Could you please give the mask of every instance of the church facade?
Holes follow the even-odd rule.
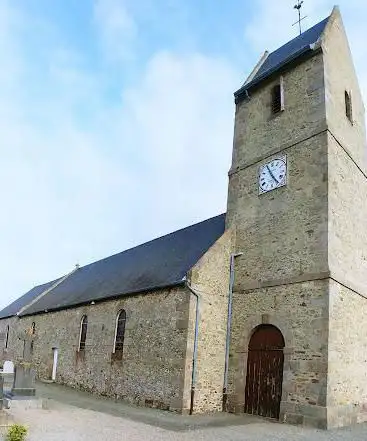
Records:
[[[367,288],[364,278],[367,268],[367,179],[364,107],[339,9],[335,8],[330,16],[272,53],[265,53],[242,87],[235,94],[236,109],[232,163],[229,171],[228,204],[226,213],[73,271],[59,279],[34,288],[0,313],[1,359],[21,359],[23,350],[21,333],[28,329],[33,337],[33,361],[39,377],[133,403],[190,414],[216,411],[243,412],[278,419],[283,422],[327,428],[367,421]]]

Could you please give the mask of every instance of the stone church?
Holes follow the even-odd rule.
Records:
[[[216,411],[243,412],[278,419],[283,422],[329,428],[367,420],[367,212],[366,147],[364,107],[339,9],[335,8],[330,16],[271,53],[265,52],[243,86],[234,94],[236,106],[232,162],[229,172],[227,212],[86,266],[79,267],[55,280],[35,287],[0,312],[1,360],[20,360],[24,343],[18,336],[27,329],[33,337],[32,358],[38,377],[145,406],[192,414]]]

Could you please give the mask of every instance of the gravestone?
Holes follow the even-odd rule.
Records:
[[[8,360],[5,360],[3,364],[3,373],[6,374],[13,374],[14,372],[14,363],[12,361]]]
[[[16,364],[14,372],[14,381],[12,389],[10,395],[13,397],[17,396],[20,397],[30,397],[35,396],[36,389],[35,388],[35,380],[36,372],[32,367],[33,345],[35,338],[34,332],[31,327],[31,329],[20,335],[18,339],[23,340],[23,360]]]
[[[36,389],[35,388],[35,378],[36,374],[35,370],[28,366],[20,364],[15,366],[15,371],[13,387],[10,394],[14,397],[15,396],[35,396]]]
[[[3,370],[1,374],[3,379],[3,390],[5,394],[10,392],[12,388],[14,379],[14,363],[9,360],[5,360],[3,366]]]
[[[3,378],[0,374],[0,428],[6,427],[11,425],[13,422],[13,417],[4,409],[7,409],[7,400],[5,396],[3,386]]]

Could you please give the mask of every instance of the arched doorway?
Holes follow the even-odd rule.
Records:
[[[285,345],[283,336],[279,329],[272,325],[260,325],[255,330],[250,340],[248,348],[247,371],[245,393],[245,413],[253,414],[271,418],[279,418],[280,404],[282,392],[283,367],[284,359],[283,349]]]

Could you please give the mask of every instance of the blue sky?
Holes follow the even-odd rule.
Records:
[[[82,265],[225,211],[227,190],[227,174],[230,164],[234,116],[233,95],[265,49],[274,49],[297,34],[297,28],[290,26],[297,19],[293,1],[241,0],[214,1],[170,0],[0,0],[0,149],[2,161],[0,180],[2,206],[0,246],[1,308],[36,284],[51,280],[71,270],[77,262]],[[367,65],[365,61],[365,30],[363,20],[367,12],[365,0],[350,0],[340,2],[363,92],[367,92]],[[327,0],[305,0],[305,26],[309,27],[330,13],[333,3]]]

